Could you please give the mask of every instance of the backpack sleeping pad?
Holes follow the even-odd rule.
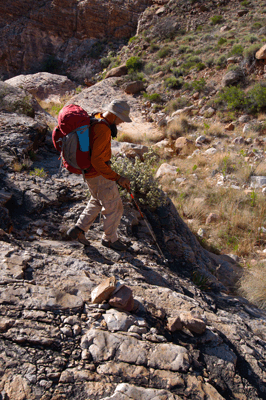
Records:
[[[77,174],[85,174],[85,172],[91,165],[90,131],[90,127],[97,123],[102,122],[109,126],[105,120],[95,118],[95,113],[89,115],[84,109],[77,105],[71,104],[63,107],[58,116],[58,126],[53,130],[52,139],[54,146],[61,154],[61,162],[60,171],[62,166],[63,166],[70,172]]]

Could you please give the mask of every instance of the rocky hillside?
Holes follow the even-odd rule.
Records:
[[[129,250],[122,254],[103,248],[100,244],[103,223],[98,219],[87,234],[92,246],[88,247],[67,240],[65,232],[85,206],[88,198],[81,178],[65,173],[58,179],[58,156],[53,149],[44,114],[39,111],[33,116],[26,116],[20,108],[9,111],[9,91],[21,97],[21,90],[4,83],[6,95],[2,101],[1,122],[1,260],[0,295],[1,396],[6,400],[65,399],[203,399],[263,399],[265,395],[265,334],[266,314],[249,303],[243,298],[230,294],[240,270],[232,258],[211,253],[202,248],[169,199],[164,206],[152,211],[145,207],[145,213],[168,262],[164,262],[146,227],[132,203],[125,201],[125,211],[120,228],[120,237],[131,242]],[[95,85],[71,99],[90,111],[99,95],[124,97],[130,102],[136,120],[141,115],[134,98],[113,85],[114,80],[110,79]],[[137,155],[146,150],[142,146],[120,143],[120,154],[129,150]]]
[[[100,7],[88,2],[26,2],[18,7],[14,1],[1,5],[2,53],[0,60],[3,76],[12,78],[0,83],[0,358],[0,399],[7,400],[112,400],[261,400],[266,397],[265,354],[266,346],[265,279],[266,216],[265,211],[266,169],[265,152],[264,31],[264,1],[175,1],[152,2],[103,2]],[[155,208],[142,203],[142,209],[163,253],[163,257],[133,203],[124,196],[124,213],[119,230],[120,236],[131,244],[127,252],[119,253],[101,246],[102,222],[99,217],[86,235],[92,245],[86,247],[67,238],[66,231],[75,222],[87,203],[89,194],[81,178],[64,172],[58,177],[59,160],[51,140],[51,128],[57,123],[54,117],[65,103],[77,103],[89,112],[98,109],[113,98],[122,98],[130,102],[133,124],[122,124],[117,141],[112,142],[113,165],[121,164],[132,180],[136,168],[147,171],[145,156],[152,147],[156,153],[156,159],[150,167],[152,186],[159,182],[167,201]],[[45,72],[41,66],[45,57],[59,53],[64,76]],[[97,23],[91,38],[87,22],[94,11],[94,21],[99,21],[99,10],[112,17],[114,25]],[[123,41],[113,42],[116,52],[111,52],[109,38],[103,47],[97,47],[109,33],[117,38],[132,36],[127,45],[122,47]],[[32,52],[24,50],[24,43],[31,44],[36,59],[36,74],[18,75],[22,72],[32,72]],[[85,69],[74,78],[74,63]],[[141,194],[136,190],[135,197],[142,201],[144,186]],[[96,50],[98,61],[88,52]]]

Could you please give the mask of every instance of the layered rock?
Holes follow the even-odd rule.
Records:
[[[8,78],[26,72],[35,72],[43,70],[52,64],[74,62],[87,55],[96,39],[111,38],[123,38],[132,36],[136,29],[139,15],[151,2],[150,0],[140,1],[96,1],[86,0],[79,3],[75,0],[67,1],[48,0],[44,2],[33,2],[26,0],[18,3],[12,0],[8,0],[0,5],[0,30],[1,34],[0,49],[0,75]]]

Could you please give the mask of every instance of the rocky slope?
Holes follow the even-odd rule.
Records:
[[[166,205],[154,210],[143,207],[146,217],[168,262],[164,262],[144,223],[130,201],[124,199],[124,213],[119,230],[120,236],[131,243],[129,250],[120,254],[101,246],[102,221],[97,219],[87,234],[91,247],[67,240],[66,231],[76,220],[88,201],[88,193],[81,178],[64,172],[61,177],[57,176],[59,161],[51,141],[51,127],[57,122],[41,108],[32,95],[44,101],[59,102],[65,95],[72,96],[77,85],[65,77],[39,73],[9,80],[0,84],[0,357],[0,398],[7,400],[59,400],[63,399],[118,400],[256,400],[265,398],[266,313],[237,295],[236,283],[243,270],[230,256],[214,254],[202,247],[168,198]],[[173,184],[170,191],[180,197],[185,192],[188,207],[191,187],[198,187],[201,192],[193,204],[194,212],[209,197],[222,204],[222,200],[206,190],[204,182],[215,188],[222,187],[226,198],[233,190],[241,195],[235,208],[253,200],[243,194],[255,193],[250,182],[240,183],[233,165],[217,165],[216,157],[228,147],[243,169],[242,158],[254,169],[265,161],[264,133],[248,135],[253,124],[262,125],[263,121],[253,121],[249,115],[236,115],[229,128],[222,120],[222,133],[218,136],[211,125],[219,120],[217,110],[208,104],[220,89],[225,70],[206,67],[202,72],[196,68],[183,71],[184,83],[204,78],[208,81],[207,92],[176,89],[165,87],[165,79],[180,72],[174,70],[186,57],[172,41],[176,33],[183,46],[193,42],[193,52],[201,51],[204,63],[208,51],[205,46],[224,35],[228,41],[256,17],[252,16],[253,4],[224,1],[158,1],[140,17],[137,38],[119,52],[120,62],[124,62],[132,55],[141,57],[145,65],[154,60],[161,70],[145,76],[146,82],[141,81],[147,94],[160,94],[162,102],[158,104],[126,91],[124,86],[137,77],[133,74],[106,79],[74,95],[68,102],[79,104],[89,112],[98,109],[114,97],[122,97],[130,103],[134,122],[121,127],[125,134],[148,135],[161,150],[164,162],[158,171],[158,178],[166,177]],[[12,1],[0,6],[3,44],[1,61],[4,74],[9,77],[31,68],[33,50],[39,63],[56,51],[67,66],[91,49],[90,33],[101,36],[107,32],[117,37],[133,34],[139,14],[150,2],[103,2],[100,9],[112,17],[113,24],[103,25],[98,21],[99,7],[88,2],[38,2],[30,5],[26,0],[19,7]],[[179,121],[180,115],[185,116],[201,130],[173,140],[170,135],[158,130],[158,125],[168,129],[173,121]],[[147,148],[136,144],[113,142],[113,152],[132,158],[143,155]],[[217,13],[234,27],[231,33],[221,32],[220,27],[212,26],[202,30]],[[182,105],[175,115],[162,109],[166,104],[186,95],[191,104]],[[169,56],[153,58],[155,46],[166,47],[171,43]],[[102,30],[89,31],[88,10],[95,12],[94,19]],[[216,224],[201,223],[202,234],[214,231]],[[101,301],[95,304],[95,290],[99,284],[102,288]],[[254,77],[262,79],[263,61]],[[171,57],[176,57],[176,64],[165,67]],[[122,297],[119,288],[125,289],[130,301]],[[248,7],[249,11],[241,15],[237,12]],[[194,224],[187,211],[186,221]],[[157,135],[165,140],[156,144]],[[256,233],[261,225],[255,224]],[[251,232],[251,223],[246,231]]]
[[[153,212],[144,210],[169,263],[165,265],[143,222],[130,202],[125,202],[125,210],[120,229],[120,236],[132,242],[128,252],[120,254],[101,246],[102,223],[98,219],[87,234],[92,246],[85,248],[77,243],[66,240],[65,231],[75,221],[87,202],[86,189],[80,178],[64,172],[61,178],[57,178],[58,156],[51,146],[51,138],[44,128],[39,128],[39,116],[32,117],[8,113],[3,107],[1,117],[1,138],[10,137],[9,147],[1,143],[1,220],[0,337],[0,351],[1,397],[8,400],[55,399],[133,399],[200,399],[204,400],[239,399],[263,399],[265,395],[265,336],[266,314],[243,299],[228,293],[229,276],[235,278],[233,260],[212,255],[201,247],[177,213],[171,202]],[[100,304],[92,304],[92,291],[108,277],[132,289],[135,305],[129,313],[109,304],[108,300]],[[105,90],[105,96],[122,95],[118,88],[105,82],[88,89],[73,99],[88,109],[95,106],[96,93]],[[36,156],[31,167],[33,174],[14,171],[16,163],[24,159],[34,144]],[[140,114],[132,99],[131,105],[136,119]],[[24,152],[19,153],[18,137],[20,142],[25,141]],[[9,135],[13,123],[18,135]]]

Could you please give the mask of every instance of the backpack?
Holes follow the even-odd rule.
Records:
[[[61,162],[59,172],[59,176],[63,165],[69,172],[77,174],[83,174],[85,180],[85,172],[91,165],[90,131],[91,126],[97,123],[102,122],[109,126],[105,120],[95,118],[95,113],[89,115],[84,109],[79,106],[74,104],[71,104],[63,107],[58,116],[58,125],[54,130],[52,134],[52,139],[54,146],[61,154]]]

